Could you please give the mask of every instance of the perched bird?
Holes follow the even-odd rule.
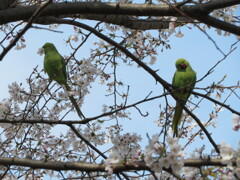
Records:
[[[44,60],[44,72],[47,73],[50,79],[53,80],[57,81],[60,85],[64,85],[65,86],[67,91],[71,91],[71,89],[67,83],[67,76],[65,60],[64,59],[59,53],[53,43],[45,43],[43,47],[45,55]],[[69,98],[74,106],[79,116],[85,118],[83,114],[79,108],[76,101],[72,95],[70,95]]]
[[[176,71],[173,78],[172,84],[175,89],[174,90],[174,95],[180,99],[176,103],[175,111],[172,124],[173,133],[173,136],[178,136],[178,126],[180,125],[181,121],[182,114],[183,110],[183,107],[186,103],[190,95],[192,90],[194,89],[196,80],[196,72],[193,70],[188,61],[182,58],[181,58],[177,60],[175,65],[177,70]]]

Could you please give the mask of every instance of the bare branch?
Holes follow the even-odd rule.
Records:
[[[0,55],[0,62],[4,57],[11,49],[11,48],[15,46],[17,42],[26,32],[31,26],[34,21],[35,20],[36,20],[43,10],[45,8],[52,2],[52,0],[48,0],[44,5],[40,6],[39,7],[32,15],[25,27],[21,30],[11,43],[7,46]]]
[[[100,155],[105,159],[107,158],[104,154],[93,145],[85,138],[82,136],[72,124],[69,124],[69,126],[72,130],[77,136],[78,137],[83,141],[89,146],[96,152]]]
[[[74,162],[46,161],[34,160],[30,159],[10,158],[0,157],[0,164],[6,166],[13,165],[30,167],[36,169],[47,169],[59,171],[62,170],[73,170],[89,172],[106,172],[105,169],[106,165],[104,164],[95,164],[83,162]],[[184,166],[189,167],[214,166],[227,166],[226,164],[222,164],[220,159],[187,159],[185,160],[184,161]],[[150,171],[151,169],[143,162],[134,162],[136,163],[118,164],[112,164],[113,169],[114,173],[117,173],[125,171],[136,170],[146,170]]]
[[[64,3],[54,3],[49,6],[43,12],[40,17],[45,16],[53,16],[57,17],[66,16],[72,16],[78,14],[91,14],[114,15],[124,15],[145,16],[149,16],[153,15],[160,16],[173,16],[171,15],[177,16],[177,13],[167,5],[159,5],[137,4],[127,4],[109,3],[87,2],[66,2],[68,3],[62,2]],[[6,23],[13,22],[30,18],[34,12],[38,9],[39,5],[35,5],[31,6],[25,7],[20,7],[4,10],[6,11],[0,11],[0,24],[4,24]]]
[[[218,0],[216,1],[211,1],[204,3],[196,5],[198,6],[193,7],[192,11],[195,12],[193,11],[197,12],[198,10],[199,9],[210,12],[214,10],[223,8],[231,6],[238,4],[240,4],[238,0]]]
[[[235,110],[230,107],[231,106],[224,103],[222,103],[212,98],[207,95],[206,95],[199,93],[193,91],[192,94],[203,97],[213,102],[214,103],[226,108],[227,109],[233,113],[234,113],[240,116],[240,112]]]
[[[208,25],[214,27],[218,29],[224,30],[224,31],[232,33],[236,35],[240,36],[240,27],[229,23],[215,18],[208,15],[207,15],[200,13],[196,13],[191,11],[190,13],[186,13],[190,16],[195,19],[199,20],[199,21]]]
[[[84,19],[95,20],[99,21],[113,24],[123,26],[127,28],[139,30],[160,29],[168,29],[169,27],[169,21],[163,21],[160,19],[140,19],[129,16],[121,15],[101,15],[91,14],[87,14],[85,15],[80,15],[79,17]],[[184,19],[179,16],[178,21],[179,22],[181,18],[183,20],[181,21],[188,22],[188,21],[185,17]]]
[[[145,98],[145,99],[129,105],[124,106],[113,111],[108,112],[101,114],[101,115],[89,118],[86,118],[82,120],[66,120],[62,121],[50,120],[41,120],[43,119],[37,120],[24,120],[24,119],[16,121],[5,119],[0,119],[0,123],[5,123],[16,124],[20,123],[33,124],[37,124],[37,123],[41,124],[58,125],[65,125],[69,126],[73,124],[85,124],[92,121],[99,119],[99,118],[112,115],[120,111],[133,107],[135,107],[140,104],[143,103],[157,99],[158,99],[165,96],[169,95],[171,93],[165,93],[159,96],[155,96],[150,98]]]
[[[176,9],[178,9],[178,4],[172,4],[168,5],[164,4],[159,5],[141,4],[126,4],[87,2],[64,2],[62,3],[55,3],[50,5],[45,9],[41,15],[42,16],[69,17],[78,17],[75,15],[80,14],[84,18],[96,20],[105,19],[105,21],[111,23],[124,26],[135,29],[139,28],[144,30],[149,29],[163,29],[167,27],[167,23],[159,21],[159,23],[157,26],[157,21],[151,20],[144,21],[134,19],[127,16],[154,16],[158,17],[162,16],[166,16],[183,17]],[[182,5],[179,10],[195,19],[214,27],[233,33],[240,36],[240,27],[234,25],[223,21],[218,20],[207,15],[216,9],[223,8],[235,5],[240,3],[240,1],[236,0],[220,0],[218,1],[212,1],[205,3],[201,3],[193,5]],[[3,24],[16,21],[29,19],[38,8],[37,4],[32,6],[24,7],[18,7],[0,11],[0,24]],[[101,15],[98,17],[95,15]]]

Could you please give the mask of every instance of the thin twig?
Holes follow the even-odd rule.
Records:
[[[69,125],[69,126],[76,135],[92,149],[105,159],[107,159],[107,156],[106,156],[99,150],[86,139],[82,136],[72,124]],[[130,180],[127,176],[127,175],[123,173],[119,173],[122,175],[128,180]]]
[[[207,73],[201,78],[198,80],[196,81],[199,82],[201,81],[208,76],[210,74],[211,74],[216,67],[217,66],[224,60],[229,56],[227,55],[229,55],[238,48],[236,47],[232,49],[225,55],[224,56],[224,57],[216,63],[213,67],[209,69]]]
[[[143,103],[157,99],[158,99],[165,96],[169,95],[170,93],[166,92],[168,93],[161,94],[163,95],[155,96],[150,98],[144,99],[135,103],[122,107],[113,111],[107,112],[97,116],[89,118],[87,118],[83,120],[68,120],[63,121],[49,120],[41,120],[43,119],[37,120],[20,120],[16,121],[5,119],[0,119],[0,123],[6,123],[15,124],[20,123],[35,124],[40,123],[45,124],[56,125],[60,124],[64,125],[77,124],[85,124],[91,121],[96,120],[102,117],[113,115],[113,114],[125,109],[129,108],[134,107],[142,103]]]
[[[26,25],[17,35],[13,40],[3,51],[0,55],[0,61],[2,61],[2,60],[7,53],[15,46],[17,42],[26,32],[31,26],[33,22],[37,19],[43,10],[44,9],[51,3],[52,3],[52,0],[48,0],[47,2],[42,5],[39,6],[39,7],[31,17]]]

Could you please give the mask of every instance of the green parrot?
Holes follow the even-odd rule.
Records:
[[[44,72],[47,73],[50,79],[53,80],[57,81],[60,85],[64,85],[65,86],[67,91],[71,91],[71,88],[68,86],[67,81],[67,77],[65,60],[64,59],[59,53],[53,43],[45,43],[43,47],[45,55],[44,60]],[[81,118],[85,118],[83,114],[79,108],[76,101],[72,95],[68,97],[69,98],[74,106],[78,114]]]
[[[172,84],[175,89],[176,87],[176,89],[173,94],[181,100],[176,102],[175,113],[173,119],[172,127],[173,131],[173,136],[178,136],[178,126],[180,125],[181,121],[182,114],[183,110],[183,107],[186,103],[190,95],[192,90],[194,89],[196,80],[196,72],[193,70],[188,61],[182,58],[181,58],[177,60],[175,65],[177,70],[176,71],[173,78]]]

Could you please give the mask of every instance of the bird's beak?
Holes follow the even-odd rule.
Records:
[[[186,69],[187,65],[183,63],[181,65],[182,68]]]

